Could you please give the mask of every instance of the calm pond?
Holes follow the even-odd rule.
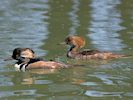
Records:
[[[86,39],[86,47],[84,48],[97,49],[103,51],[109,51],[122,54],[133,55],[133,0],[0,0],[0,67],[0,100],[133,100],[133,57],[119,59],[115,59],[106,61],[101,60],[97,60],[79,61],[67,58],[66,54],[68,47],[64,46],[58,44],[63,41],[66,36],[71,35],[80,35]],[[61,61],[65,63],[76,64],[83,64],[86,66],[79,66],[68,69],[53,70],[47,69],[41,69],[31,70],[24,72],[15,70],[14,65],[15,61],[10,61],[6,62],[2,60],[4,59],[12,54],[12,50],[17,47],[27,47],[32,48],[36,52],[38,56],[42,57],[47,60],[53,59],[54,60]]]

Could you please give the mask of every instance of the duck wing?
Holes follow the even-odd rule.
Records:
[[[101,53],[101,51],[95,50],[85,50],[80,52],[79,53],[79,54],[86,55],[93,55],[97,53]]]

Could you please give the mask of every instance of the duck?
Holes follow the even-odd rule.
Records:
[[[67,56],[68,58],[79,59],[100,59],[104,60],[116,58],[127,57],[126,55],[111,53],[113,52],[104,51],[94,50],[86,49],[82,50],[86,43],[85,39],[83,37],[75,35],[70,35],[72,36],[68,36],[65,38],[65,42],[64,43],[70,46],[69,50],[67,52]]]
[[[39,58],[36,56],[34,51],[30,48],[15,48],[12,53],[12,56],[7,59],[4,60],[7,61],[13,59],[18,61],[15,63],[15,68],[17,68],[19,70],[23,70],[34,69],[38,69],[42,68],[45,69],[45,68],[49,69],[53,69],[66,68],[68,67],[68,65],[61,62],[53,61],[46,61],[41,58]]]

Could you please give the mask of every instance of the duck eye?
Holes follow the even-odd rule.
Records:
[[[17,58],[17,61],[19,57],[18,53],[15,57],[16,60]]]
[[[70,44],[71,40],[68,38],[65,39],[66,44]]]

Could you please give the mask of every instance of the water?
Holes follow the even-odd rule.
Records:
[[[0,59],[0,99],[3,100],[89,100],[133,100],[133,78],[132,74],[133,70],[133,57],[121,59],[116,59],[108,61],[99,61],[95,60],[85,61],[81,61],[71,60],[66,57],[66,47],[58,45],[57,44],[63,41],[65,37],[71,34],[75,34],[83,36],[86,40],[87,43],[85,48],[88,48],[111,51],[113,52],[131,55],[133,54],[133,30],[132,26],[133,16],[132,10],[133,6],[133,1],[131,0],[88,0],[0,0]],[[46,69],[44,70],[40,69],[30,70],[25,72],[17,71],[15,70],[13,65],[15,61],[5,62],[3,60],[12,54],[12,50],[17,47],[28,47],[34,49],[38,56],[40,56],[47,60],[51,59],[66,62],[64,63],[80,64],[84,64],[87,66],[73,67],[75,68],[57,70],[51,69]]]

